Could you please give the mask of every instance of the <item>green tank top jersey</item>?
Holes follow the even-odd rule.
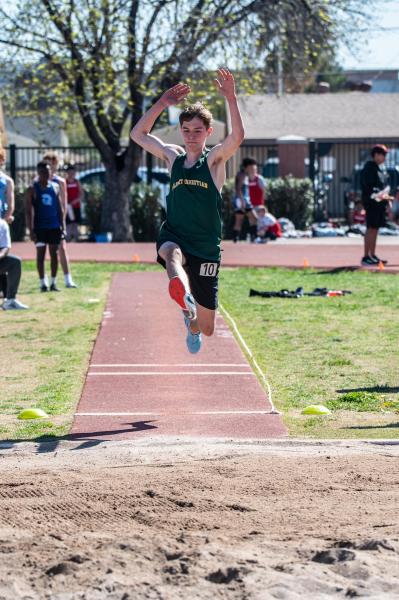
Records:
[[[177,243],[183,252],[212,261],[220,261],[220,246],[222,230],[222,221],[221,210],[222,202],[221,195],[216,187],[211,175],[207,161],[209,150],[206,149],[196,163],[191,168],[184,168],[186,153],[179,155],[174,161],[171,175],[170,190],[166,200],[166,218],[161,227],[158,242],[158,248],[163,242],[170,241]]]

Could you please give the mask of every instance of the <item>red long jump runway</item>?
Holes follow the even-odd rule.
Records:
[[[234,337],[222,317],[218,314],[214,337],[204,339],[203,347],[197,355],[190,355],[185,346],[186,332],[181,311],[167,295],[167,280],[164,273],[137,272],[114,274],[101,328],[96,341],[81,399],[78,406],[71,432],[71,438],[106,440],[158,435],[177,436],[199,436],[231,438],[269,438],[287,435],[279,414],[270,414],[272,406]]]
[[[223,255],[223,266],[249,266],[260,267],[273,266],[295,268],[303,268],[305,257],[310,266],[319,269],[350,268],[360,268],[360,262],[363,252],[363,240],[352,238],[314,238],[310,239],[283,239],[263,245],[251,244],[244,242],[236,244],[230,241],[222,241]],[[68,253],[71,261],[119,262],[128,263],[134,262],[149,263],[156,263],[155,243],[122,243],[118,244],[70,243],[68,247]],[[394,273],[399,271],[399,237],[380,236],[378,240],[378,254],[389,262],[384,271]],[[13,253],[24,259],[35,260],[35,246],[31,243],[22,242],[13,244]],[[372,267],[367,270],[378,270]]]

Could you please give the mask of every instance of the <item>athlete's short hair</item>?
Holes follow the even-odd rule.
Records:
[[[48,161],[42,160],[37,163],[37,171],[46,170],[46,171],[50,172],[50,165]]]
[[[6,152],[5,148],[1,147],[0,148],[0,160],[1,162],[5,162],[6,158]]]
[[[179,117],[180,126],[182,126],[184,121],[190,121],[197,116],[204,124],[207,130],[211,127],[212,123],[212,114],[207,108],[206,109],[200,101],[192,105],[186,106],[180,114]]]
[[[386,156],[387,152],[388,154],[388,149],[385,145],[381,144],[376,144],[371,150],[371,156],[374,157],[376,153],[377,154],[380,154]]]
[[[249,157],[248,158],[244,158],[242,162],[242,167],[245,168],[248,166],[255,165],[257,165],[257,161],[253,158]]]
[[[53,160],[57,160],[58,162],[59,158],[58,153],[55,151],[47,151],[43,156],[43,161],[48,162]]]

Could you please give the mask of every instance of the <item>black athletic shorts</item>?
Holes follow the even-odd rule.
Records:
[[[370,202],[364,203],[364,207],[366,212],[366,226],[369,228],[378,229],[386,225],[386,210],[387,204],[385,201],[379,202],[371,200]]]
[[[245,206],[243,209],[241,206],[241,200],[238,198],[234,198],[233,203],[233,209],[235,214],[239,214],[244,215],[249,212],[251,212],[254,208],[252,204],[248,201],[245,202]]]
[[[51,245],[59,245],[63,237],[63,232],[61,228],[56,228],[52,229],[41,229],[35,230],[36,240],[36,246]]]
[[[210,261],[187,253],[183,253],[186,260],[184,268],[188,276],[191,292],[196,302],[200,305],[211,310],[216,310],[218,303],[218,276],[220,265],[220,261]],[[157,253],[157,262],[166,268],[165,262]],[[159,246],[156,247],[158,252]]]

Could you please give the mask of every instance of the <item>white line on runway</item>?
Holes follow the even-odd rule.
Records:
[[[89,372],[87,376],[120,376],[124,375],[139,376],[152,376],[156,375],[159,376],[182,375],[196,376],[199,375],[230,375],[249,376],[253,376],[252,371],[236,371],[183,371],[162,371],[142,372],[136,371],[138,372],[101,372],[95,373]]]
[[[170,364],[156,363],[148,364],[134,363],[129,364],[91,364],[89,368],[114,368],[118,367],[122,368],[129,367],[216,367],[240,367],[251,368],[249,364],[245,363],[184,363]]]
[[[99,416],[175,416],[175,413],[153,412],[101,412],[91,413],[79,412],[74,415],[78,417],[85,416],[92,416],[90,417]],[[270,414],[270,411],[264,410],[254,410],[250,411],[246,410],[245,411],[235,410],[225,411],[206,411],[184,412],[179,412],[179,416],[190,415],[238,415],[266,414]]]

